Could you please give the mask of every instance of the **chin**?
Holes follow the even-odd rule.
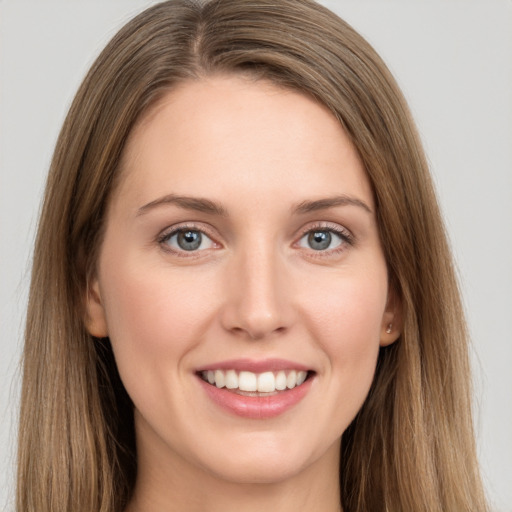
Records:
[[[229,463],[221,468],[211,468],[212,473],[219,479],[240,485],[261,484],[277,484],[292,479],[302,472],[307,463],[291,460],[278,460],[272,456],[272,460],[254,460],[248,461],[244,459],[236,461],[230,459]]]
[[[210,473],[223,480],[238,484],[276,484],[288,480],[292,480],[316,465],[320,459],[331,459],[335,465],[339,454],[340,440],[336,440],[331,446],[321,450],[315,450],[302,439],[293,439],[291,444],[289,436],[286,440],[265,439],[255,434],[255,438],[250,446],[246,445],[243,448],[232,446],[229,451],[225,451],[221,454],[214,454],[210,451],[208,460],[203,462],[205,468]]]

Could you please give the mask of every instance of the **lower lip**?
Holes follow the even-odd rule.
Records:
[[[309,378],[302,384],[292,389],[278,392],[276,394],[264,396],[250,396],[240,395],[225,388],[219,388],[206,382],[199,377],[198,378],[203,388],[211,400],[225,410],[236,415],[246,418],[253,419],[266,419],[275,417],[282,414],[296,405],[303,399],[310,389],[313,378]]]

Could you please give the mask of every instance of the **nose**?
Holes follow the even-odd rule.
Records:
[[[291,291],[286,277],[285,266],[278,255],[269,248],[260,250],[249,250],[232,259],[229,266],[224,307],[221,315],[223,326],[226,330],[251,340],[260,340],[285,331],[289,328],[292,322],[292,307],[289,295]]]

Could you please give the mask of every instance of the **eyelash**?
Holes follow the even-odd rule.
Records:
[[[195,224],[185,224],[176,226],[166,230],[157,237],[157,242],[162,248],[162,249],[179,257],[188,258],[200,257],[201,251],[195,251],[177,250],[169,246],[167,242],[174,236],[182,232],[190,231],[194,232],[198,232],[210,239],[214,245],[219,246],[212,235],[205,229]]]
[[[345,228],[339,226],[339,225],[326,222],[320,222],[320,223],[308,226],[302,231],[298,241],[293,244],[296,245],[306,236],[312,233],[319,232],[323,232],[334,233],[340,240],[340,245],[332,249],[322,250],[315,250],[311,248],[307,249],[310,257],[319,258],[326,258],[338,255],[347,249],[355,244],[355,239],[351,232]]]
[[[310,248],[305,250],[310,253],[310,256],[316,258],[323,258],[336,255],[347,249],[347,246],[353,246],[355,242],[354,236],[347,229],[339,227],[339,225],[323,222],[309,226],[301,231],[301,233],[294,245],[297,246],[304,237],[312,233],[319,232],[323,232],[334,233],[340,240],[340,245],[332,249],[321,250],[317,250]],[[205,229],[195,224],[186,224],[177,226],[164,231],[158,236],[156,241],[162,248],[162,249],[179,257],[188,258],[200,257],[200,253],[209,249],[187,251],[183,249],[179,250],[170,247],[168,243],[171,238],[181,232],[188,231],[198,232],[207,237],[214,245],[219,246],[214,237]]]

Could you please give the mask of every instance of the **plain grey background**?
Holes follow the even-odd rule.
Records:
[[[512,296],[512,0],[324,0],[324,4],[333,9],[369,39],[391,68],[409,101],[425,143],[457,262],[472,337],[475,384],[476,425],[480,458],[488,492],[496,512],[512,512]],[[55,141],[65,114],[80,81],[92,61],[117,28],[145,6],[155,2],[140,0],[78,1],[0,0],[0,421],[0,510],[13,510],[16,421],[20,380],[19,363],[30,270],[30,256],[44,181]]]

